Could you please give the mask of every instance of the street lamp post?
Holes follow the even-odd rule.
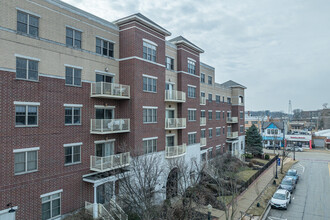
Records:
[[[207,207],[208,209],[208,220],[211,220],[211,216],[212,206],[210,203]]]
[[[293,154],[294,154],[293,160],[295,161],[295,151],[296,145],[294,143],[294,150]]]
[[[276,168],[275,179],[278,179],[277,171],[278,161],[278,154],[276,160],[275,164],[276,162],[275,166]]]

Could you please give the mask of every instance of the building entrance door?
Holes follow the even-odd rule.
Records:
[[[97,203],[104,204],[108,204],[112,198],[114,194],[114,183],[112,182],[107,182],[97,187]]]

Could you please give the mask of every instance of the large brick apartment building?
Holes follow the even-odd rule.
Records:
[[[0,219],[15,219],[6,204],[12,204],[16,210],[16,219],[57,219],[66,214],[85,206],[86,201],[96,204],[105,201],[103,193],[106,187],[110,187],[114,195],[119,192],[120,182],[114,175],[118,167],[128,167],[137,150],[145,154],[157,153],[163,156],[163,162],[183,157],[186,162],[195,157],[199,164],[227,151],[238,157],[244,152],[244,91],[245,87],[232,81],[219,84],[215,82],[215,69],[200,61],[200,54],[205,51],[181,36],[167,40],[171,33],[141,14],[136,14],[111,22],[102,19],[58,0],[0,0],[0,164]]]

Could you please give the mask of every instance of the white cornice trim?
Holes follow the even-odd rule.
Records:
[[[38,61],[39,63],[40,59],[38,58],[36,58],[22,55],[18,54],[14,54],[16,58],[17,57],[22,58],[30,60]]]
[[[80,146],[84,144],[81,142],[77,142],[79,143],[75,143],[63,144],[63,147],[76,146]]]
[[[35,13],[28,10],[17,7],[15,8],[19,11],[21,11],[31,15],[35,16],[39,18],[41,18],[41,16],[40,15]]]
[[[145,42],[157,47],[158,47],[158,44],[150,40],[143,38],[142,40]]]
[[[132,57],[120,58],[122,59],[117,59],[117,61],[124,61],[133,59],[137,59],[143,61],[153,64],[160,66],[165,68],[165,65],[158,63],[147,60],[140,57],[134,56],[130,56]]]
[[[165,39],[159,37],[145,30],[144,30],[141,28],[134,25],[135,26],[127,27],[129,28],[125,28],[121,30],[120,31],[120,32],[132,29],[133,28],[139,29],[140,30],[144,32],[149,34],[150,35],[159,39],[163,41],[165,41]],[[134,22],[129,22],[131,23],[124,24],[126,25]],[[150,29],[149,27],[148,29]]]
[[[147,137],[149,138],[144,138],[142,139],[143,141],[148,140],[158,139],[158,137]]]
[[[175,71],[178,73],[183,73],[188,75],[191,76],[195,77],[200,78],[200,76],[191,74],[187,72],[183,71]]]
[[[157,79],[159,78],[157,77],[145,74],[143,74],[141,75],[148,78]]]
[[[64,192],[63,191],[63,189],[62,189],[48,193],[40,195],[40,199],[41,198],[55,194],[60,193]]]
[[[22,152],[35,151],[40,150],[40,147],[33,147],[31,148],[16,149],[13,149],[13,153],[18,153]]]
[[[83,105],[81,104],[63,104],[64,107],[83,107]]]
[[[25,105],[36,106],[40,106],[40,102],[28,102],[14,101],[14,105]]]

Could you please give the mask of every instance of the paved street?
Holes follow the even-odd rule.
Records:
[[[298,170],[298,171],[301,176],[296,189],[293,194],[293,198],[292,202],[288,208],[288,210],[281,210],[271,209],[267,219],[272,220],[279,220],[283,219],[292,220],[326,220],[330,219],[330,152],[324,152],[316,151],[314,152],[296,152],[296,159],[300,161],[292,167]]]

